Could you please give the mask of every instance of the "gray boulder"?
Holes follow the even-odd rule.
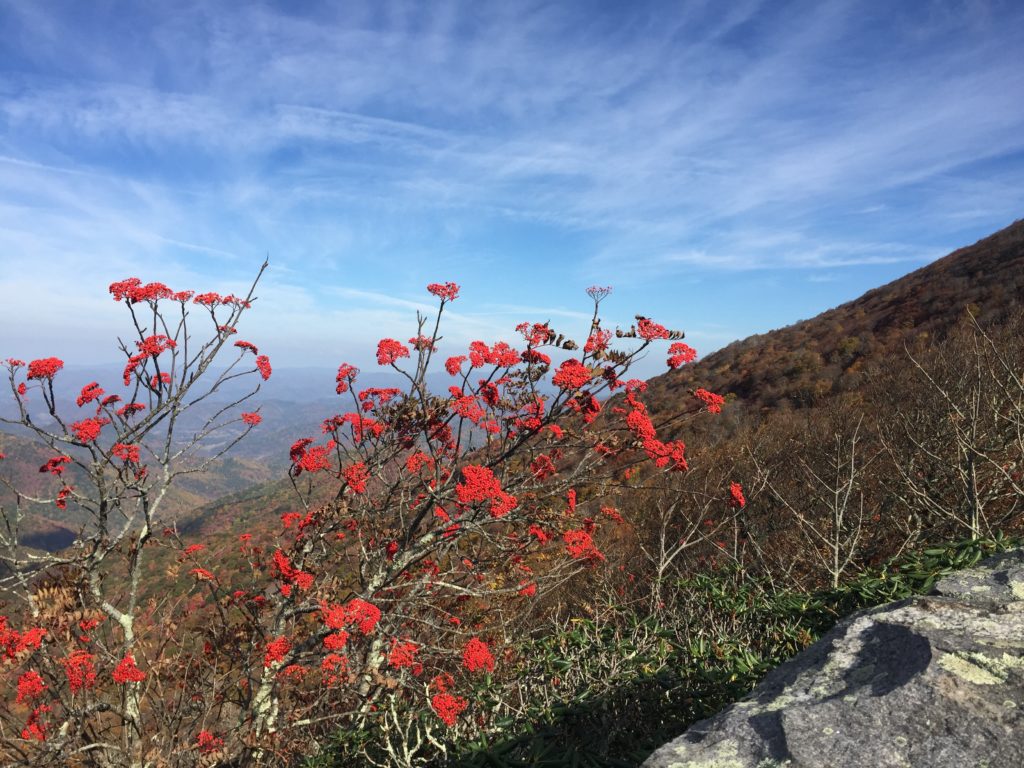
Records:
[[[686,733],[659,749],[643,765],[649,768],[1024,768],[1024,552],[1019,551],[992,557],[972,569],[943,578],[932,593],[856,614],[840,623],[821,640],[767,675],[748,697],[715,716],[692,726]]]

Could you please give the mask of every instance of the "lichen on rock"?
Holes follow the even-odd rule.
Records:
[[[644,765],[648,768],[876,768],[1021,768],[1024,764],[1024,552],[1018,551],[993,557],[973,568],[941,579],[932,593],[858,613],[842,622],[818,642],[772,672],[744,701],[690,728],[685,734],[656,751]]]

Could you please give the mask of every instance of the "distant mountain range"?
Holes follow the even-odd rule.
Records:
[[[183,414],[178,429],[182,436],[201,427],[218,406],[236,401],[259,383],[259,391],[246,405],[246,410],[260,409],[263,422],[232,450],[232,458],[261,462],[271,472],[281,475],[289,467],[288,448],[299,437],[319,434],[322,421],[335,413],[353,410],[352,394],[334,395],[336,370],[309,367],[305,368],[277,368],[269,380],[264,383],[254,376],[229,381],[207,400]],[[112,364],[104,366],[86,366],[68,365],[54,378],[54,391],[58,404],[58,412],[65,415],[84,413],[74,403],[83,385],[96,381],[110,394],[122,393],[120,365]],[[395,373],[361,372],[357,381],[357,389],[376,387],[403,387],[406,379]],[[17,414],[13,399],[5,386],[0,389],[0,417],[16,418]],[[203,443],[206,453],[213,454],[240,432],[240,426],[238,430],[226,430],[215,439]],[[30,415],[36,424],[49,425],[51,420],[42,402],[30,400]],[[451,381],[444,373],[427,376],[432,390],[445,393]],[[0,432],[16,432],[15,428],[0,424]],[[211,368],[207,375],[211,381],[220,371]]]

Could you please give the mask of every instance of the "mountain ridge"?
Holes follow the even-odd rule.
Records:
[[[783,405],[810,405],[832,392],[856,389],[863,367],[921,336],[943,336],[968,311],[982,324],[1024,307],[1024,219],[1019,219],[1007,227],[886,284],[867,291],[859,297],[807,319],[764,333],[738,340],[677,371],[671,371],[648,380],[648,394],[653,412],[671,410],[672,393],[699,386],[736,397],[761,408]]]

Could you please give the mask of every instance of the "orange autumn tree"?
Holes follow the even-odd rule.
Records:
[[[687,469],[683,442],[660,440],[640,396],[644,383],[625,378],[631,365],[653,342],[669,340],[669,365],[678,367],[696,356],[677,333],[641,316],[630,329],[605,329],[597,311],[610,289],[589,288],[594,313],[581,347],[546,323],[522,323],[519,344],[477,342],[442,363],[451,386],[440,394],[428,387],[428,373],[438,366],[441,319],[460,291],[453,282],[427,286],[439,305],[434,317],[419,316],[416,335],[407,341],[381,339],[376,361],[403,379],[404,387],[359,389],[357,368],[341,364],[335,389],[349,408],[324,420],[321,435],[301,437],[290,447],[291,477],[301,502],[273,531],[253,530],[231,546],[242,559],[228,560],[224,549],[181,540],[160,507],[174,480],[221,455],[262,422],[259,410],[244,410],[272,369],[255,344],[231,339],[255,298],[256,281],[245,298],[174,291],[161,284],[131,279],[112,284],[110,293],[129,307],[134,337],[120,345],[126,360],[120,395],[96,381],[83,386],[73,417],[62,414],[52,385],[63,365],[57,358],[8,362],[9,382],[21,417],[12,421],[54,454],[39,471],[52,477],[52,493],[33,501],[75,507],[83,524],[75,545],[51,556],[28,551],[18,543],[20,508],[6,511],[2,546],[10,592],[23,606],[0,622],[3,672],[16,693],[0,703],[0,749],[6,764],[161,765],[271,764],[326,742],[339,728],[371,735],[362,756],[390,764],[421,765],[459,736],[487,726],[488,711],[473,706],[481,685],[500,685],[501,665],[516,642],[517,617],[559,585],[602,562],[601,529],[623,518],[600,512],[605,481],[639,458],[668,473]],[[192,587],[188,600],[142,600],[142,573],[158,547],[176,549]],[[208,410],[201,427],[182,432],[183,413],[215,402],[211,395],[236,376],[256,381],[246,395]],[[40,398],[51,418],[44,426],[31,417],[27,399]],[[223,371],[210,368],[215,358],[235,349],[236,357]],[[619,390],[626,397],[611,409],[602,399]],[[199,453],[216,436],[218,450]],[[721,402],[701,395],[709,410]]]

